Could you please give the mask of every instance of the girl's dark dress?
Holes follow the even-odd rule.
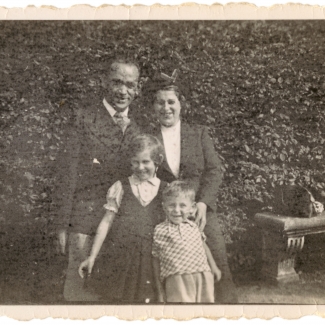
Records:
[[[128,178],[121,181],[123,187],[124,193],[119,211],[115,218],[112,227],[102,248],[103,252],[96,263],[92,275],[92,279],[88,282],[90,287],[94,288],[101,296],[103,301],[111,303],[146,303],[155,301],[155,295],[152,265],[152,246],[153,232],[156,225],[164,220],[164,216],[161,204],[162,200],[161,196],[163,188],[166,186],[166,182],[161,182],[157,196],[144,208],[133,194]]]

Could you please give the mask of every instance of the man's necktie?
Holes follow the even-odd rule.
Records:
[[[121,115],[123,114],[119,112],[116,112],[114,115],[115,120],[117,124],[122,130],[124,132],[127,126],[128,125],[130,124],[130,120],[125,116]]]

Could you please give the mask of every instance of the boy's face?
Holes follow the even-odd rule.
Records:
[[[185,221],[186,221],[188,217],[194,213],[195,209],[195,202],[194,202],[187,196],[183,194],[178,194],[177,196],[173,197],[168,197],[164,200],[163,205],[164,210],[169,220],[174,224],[180,224]]]

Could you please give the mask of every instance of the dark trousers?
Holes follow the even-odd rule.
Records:
[[[229,267],[227,258],[225,242],[224,238],[217,215],[211,211],[207,211],[207,223],[205,227],[204,232],[207,237],[206,243],[210,249],[213,256],[217,265],[221,271],[222,275],[221,279],[215,286],[215,297],[216,303],[225,304],[231,304],[238,303],[237,292],[235,284],[233,282],[231,273]]]

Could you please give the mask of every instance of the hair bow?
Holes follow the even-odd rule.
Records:
[[[168,74],[162,73],[161,72],[161,77],[165,80],[169,82],[174,83],[176,80],[178,73],[177,69],[175,69],[172,74],[171,76],[166,75]]]

